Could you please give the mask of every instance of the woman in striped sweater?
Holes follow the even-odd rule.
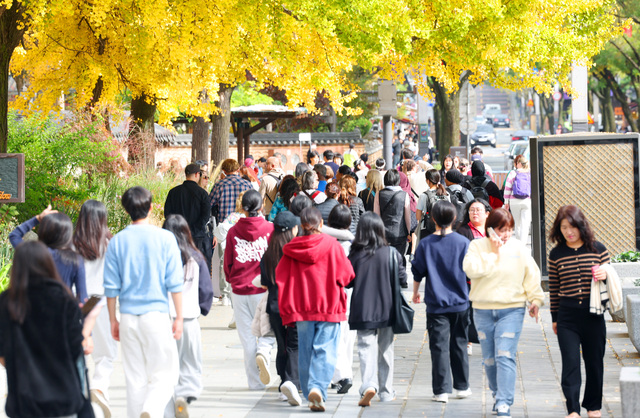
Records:
[[[558,245],[549,253],[549,284],[551,311],[554,331],[557,335],[562,359],[562,375],[561,384],[566,401],[569,418],[580,417],[580,405],[579,400],[581,383],[580,354],[581,348],[586,370],[586,385],[582,405],[587,411],[588,417],[601,417],[603,383],[603,359],[605,351],[606,329],[603,315],[591,314],[589,308],[591,280],[606,280],[606,274],[603,269],[596,268],[592,274],[592,267],[610,263],[608,250],[599,242],[595,241],[594,234],[581,210],[577,206],[569,205],[560,208],[550,232],[550,240]]]

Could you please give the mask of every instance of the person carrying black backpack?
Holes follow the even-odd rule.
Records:
[[[445,179],[446,189],[449,195],[451,203],[456,207],[457,216],[453,226],[455,231],[462,224],[464,217],[465,209],[466,205],[474,199],[473,194],[467,189],[461,186],[465,179],[465,176],[457,170],[451,170],[446,173]]]
[[[420,195],[420,197],[416,212],[416,216],[420,232],[420,240],[436,231],[435,224],[431,218],[430,212],[435,203],[443,200],[450,201],[450,197],[445,188],[440,182],[440,173],[435,169],[431,169],[426,172],[425,175],[429,189]]]
[[[484,163],[481,161],[475,161],[472,165],[471,170],[472,174],[472,178],[466,181],[462,186],[471,191],[475,199],[483,199],[489,202],[492,208],[496,209],[502,207],[504,202],[503,197],[497,185],[486,175]]]

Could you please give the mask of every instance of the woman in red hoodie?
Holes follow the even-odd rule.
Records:
[[[283,247],[283,256],[276,269],[276,280],[279,291],[279,307],[283,325],[296,324],[298,331],[298,354],[300,382],[304,396],[309,400],[311,411],[325,411],[324,401],[327,395],[327,389],[334,373],[340,329],[340,322],[346,320],[346,295],[343,289],[355,276],[353,269],[342,248],[336,239],[320,232],[323,225],[321,213],[315,208],[311,207],[303,210],[300,215],[301,221],[302,235],[295,238]]]
[[[239,220],[228,232],[224,257],[224,270],[226,278],[232,288],[232,299],[238,333],[244,350],[245,370],[247,375],[249,389],[256,390],[263,389],[270,381],[269,363],[271,349],[275,343],[275,337],[260,337],[256,339],[251,330],[251,326],[256,310],[265,290],[252,285],[253,278],[260,277],[260,262],[266,249],[273,230],[273,224],[269,223],[261,216],[262,204],[262,197],[256,190],[249,190],[242,196],[242,209],[246,217]]]

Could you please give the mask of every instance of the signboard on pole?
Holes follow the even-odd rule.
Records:
[[[0,154],[0,203],[6,203],[25,202],[24,166],[24,154]]]

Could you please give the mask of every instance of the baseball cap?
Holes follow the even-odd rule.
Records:
[[[185,173],[186,175],[190,175],[195,174],[201,171],[200,165],[193,163],[189,164],[185,167]]]
[[[290,211],[284,211],[277,214],[273,222],[274,224],[274,228],[278,229],[283,232],[293,228],[295,226],[300,226],[300,218],[296,216]]]

